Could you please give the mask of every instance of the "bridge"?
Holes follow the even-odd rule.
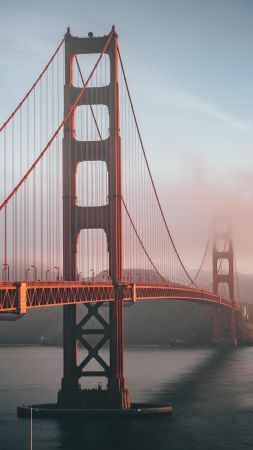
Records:
[[[109,35],[95,38],[91,32],[86,38],[73,37],[68,29],[62,41],[33,85],[0,129],[1,150],[0,237],[2,276],[0,283],[0,319],[21,318],[29,309],[63,306],[63,337],[64,371],[57,405],[62,408],[100,408],[129,409],[131,404],[124,375],[123,315],[125,303],[151,300],[199,302],[213,308],[214,320],[213,342],[217,343],[221,340],[223,311],[229,316],[231,344],[237,346],[237,317],[247,320],[247,308],[240,302],[233,244],[229,225],[224,219],[218,222],[211,245],[210,237],[199,269],[194,277],[187,270],[174,242],[161,205],[142,139],[118,43],[118,38],[114,26]],[[79,381],[83,378],[106,377],[108,384],[107,390],[81,389]],[[208,286],[200,286],[198,279],[212,245],[212,279]],[[87,356],[79,362],[77,342],[85,348]],[[108,361],[100,355],[100,349],[109,344]],[[78,304],[84,305],[81,320],[77,313]],[[94,359],[99,369],[90,369],[89,365]],[[106,314],[99,308],[106,303],[109,307]]]

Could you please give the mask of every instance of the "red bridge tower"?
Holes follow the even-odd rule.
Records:
[[[86,229],[104,229],[107,239],[109,258],[109,275],[116,288],[122,279],[122,235],[121,212],[121,150],[119,108],[118,75],[118,52],[117,35],[113,26],[111,40],[106,50],[110,60],[110,83],[105,86],[87,88],[79,101],[78,106],[99,104],[104,105],[108,108],[109,120],[109,136],[106,140],[96,141],[95,147],[92,141],[79,141],[75,139],[75,132],[74,111],[64,128],[63,151],[63,271],[65,280],[76,280],[77,266],[76,262],[78,237],[81,230]],[[64,336],[64,373],[61,390],[58,397],[59,405],[66,407],[97,408],[126,408],[130,407],[129,395],[125,385],[123,370],[123,305],[121,289],[119,285],[117,299],[109,304],[109,318],[108,322],[100,313],[100,303],[85,305],[86,312],[81,321],[77,323],[76,310],[76,305],[64,306],[63,330]],[[106,163],[108,178],[108,203],[101,206],[77,206],[76,201],[76,173],[78,164],[85,161],[102,161]],[[109,36],[81,38],[72,37],[68,28],[65,38],[65,117],[82,89],[73,86],[73,61],[76,54],[101,54]],[[82,377],[101,377],[106,377],[108,381],[108,389],[82,390],[78,380]],[[84,346],[88,354],[81,363],[77,365],[77,339]],[[109,341],[109,365],[99,353],[100,349]],[[87,366],[93,359],[100,365],[102,369],[95,371],[87,370]],[[87,323],[94,317],[102,328],[87,328]],[[96,335],[101,337],[96,345],[92,345],[88,339],[89,335]]]
[[[234,257],[233,244],[229,222],[224,219],[216,221],[215,227],[213,245],[213,292],[218,295],[219,291],[219,287],[220,283],[226,283],[228,287],[229,297],[233,303],[230,314],[230,336],[232,345],[237,347],[236,319],[236,315],[234,293]],[[221,337],[221,324],[225,322],[221,318],[222,310],[216,306],[214,312],[213,342],[217,344],[220,343]],[[226,274],[222,273],[218,273],[223,260],[227,261],[228,272]]]

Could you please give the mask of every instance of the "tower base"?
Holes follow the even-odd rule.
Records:
[[[130,396],[129,391],[126,389],[121,392],[116,392],[108,390],[103,390],[99,388],[97,389],[89,389],[81,390],[81,389],[69,391],[63,390],[59,391],[58,396],[58,407],[62,408],[95,409],[128,409],[131,407]]]
[[[168,405],[137,404],[133,403],[130,408],[120,409],[97,409],[93,408],[91,409],[65,408],[60,408],[58,404],[48,404],[26,405],[19,406],[17,409],[17,416],[20,418],[26,418],[30,419],[32,415],[33,420],[34,419],[38,418],[66,420],[67,419],[91,419],[96,420],[100,418],[104,420],[113,418],[125,419],[138,416],[141,417],[164,415],[172,415],[172,407]]]

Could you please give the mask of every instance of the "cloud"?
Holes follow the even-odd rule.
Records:
[[[221,110],[219,106],[212,103],[200,97],[190,93],[186,93],[178,90],[169,90],[167,97],[171,105],[180,110],[181,111],[192,114],[199,114],[204,116],[208,116],[216,120],[224,122],[229,126],[234,127],[240,128],[244,131],[248,131],[252,132],[253,128],[251,125],[231,116],[227,113]]]
[[[172,180],[162,184],[159,189],[163,207],[175,241],[184,262],[190,268],[197,268],[201,260],[208,236],[212,231],[213,218],[217,215],[224,215],[230,217],[233,233],[233,237],[239,272],[252,273],[253,251],[253,207],[253,175],[250,171],[235,171],[230,174],[230,182],[225,182],[221,175],[211,177],[208,164],[204,160],[195,158],[189,164],[188,171],[184,178]]]
[[[186,87],[186,84],[179,84],[177,80],[169,76],[168,72],[138,61],[134,61],[134,65],[129,67],[129,78],[131,86],[138,85],[138,89],[134,93],[137,98],[145,97],[143,102],[146,106],[149,104],[156,108],[158,113],[160,112],[168,114],[171,110],[175,111],[179,114],[188,116],[191,115],[211,119],[231,127],[235,127],[242,131],[253,132],[253,124],[232,115],[220,105],[211,101],[206,97],[210,97],[211,91],[205,92],[206,96],[197,94],[190,89]],[[147,111],[153,112],[150,106]],[[143,80],[140,86],[140,79]]]

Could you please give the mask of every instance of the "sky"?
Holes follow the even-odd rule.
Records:
[[[238,271],[252,274],[253,260],[253,68],[252,52],[253,32],[253,2],[249,0],[187,0],[127,1],[117,0],[97,1],[78,0],[6,1],[0,0],[0,30],[1,54],[0,77],[0,123],[4,121],[31,85],[48,60],[69,26],[73,35],[84,36],[90,31],[97,35],[108,34],[114,23],[119,36],[119,43],[143,139],[151,168],[169,225],[179,251],[187,267],[197,268],[201,260],[214,215],[222,212],[231,216]]]

